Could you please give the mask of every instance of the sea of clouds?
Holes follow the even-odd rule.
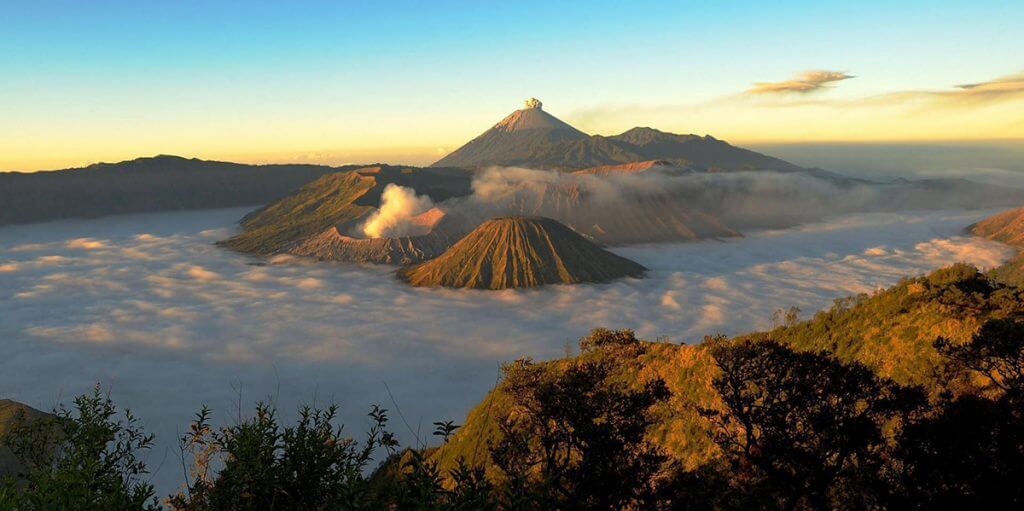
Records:
[[[431,421],[458,420],[494,385],[501,362],[524,356],[540,359],[560,356],[593,327],[634,328],[641,337],[691,343],[710,333],[736,334],[770,326],[773,310],[795,305],[806,316],[840,296],[876,290],[900,279],[961,260],[988,268],[1008,258],[1014,250],[999,244],[961,235],[964,227],[992,211],[862,214],[786,230],[749,232],[745,238],[623,248],[613,250],[652,269],[648,277],[600,285],[556,286],[537,290],[477,291],[409,288],[394,279],[390,267],[310,262],[286,257],[259,259],[227,251],[212,244],[231,235],[245,210],[227,209],[68,221],[0,228],[0,395],[47,410],[98,383],[108,387],[117,402],[132,408],[159,440],[148,458],[161,492],[169,492],[182,482],[175,441],[201,404],[212,406],[216,422],[228,422],[258,399],[272,398],[289,418],[299,403],[340,402],[350,432],[359,432],[371,403],[402,410],[391,425],[407,444],[417,435],[428,439]]]

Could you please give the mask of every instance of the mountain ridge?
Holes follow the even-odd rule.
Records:
[[[66,218],[92,218],[110,215],[193,209],[257,206],[281,198],[304,184],[329,173],[354,169],[359,166],[330,167],[321,165],[292,164],[254,165],[166,155],[158,155],[111,163],[97,163],[78,168],[26,173],[20,172],[0,173],[0,225],[48,221]]]
[[[531,97],[525,108],[515,111],[487,130],[431,165],[476,168],[491,166],[521,166],[540,169],[563,170],[575,170],[605,165],[614,165],[651,160],[672,160],[676,165],[692,167],[698,170],[731,170],[760,169],[784,171],[805,170],[788,162],[734,146],[710,136],[672,134],[647,127],[635,127],[617,135],[610,136],[588,135],[543,110],[541,102]]]

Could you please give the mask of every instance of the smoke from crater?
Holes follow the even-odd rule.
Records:
[[[362,227],[363,233],[369,238],[396,237],[425,234],[422,226],[413,221],[414,217],[429,210],[433,207],[433,202],[428,196],[417,196],[414,190],[393,184],[389,184],[383,189],[380,208],[369,217]]]

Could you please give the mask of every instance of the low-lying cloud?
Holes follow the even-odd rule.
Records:
[[[820,91],[829,88],[837,82],[854,78],[854,76],[838,71],[816,70],[810,70],[799,73],[791,79],[775,82],[755,82],[751,88],[747,90],[747,94],[806,94]]]
[[[674,237],[675,230],[657,230],[661,224],[684,224],[695,232],[697,238],[729,236],[728,231],[714,227],[721,226],[744,233],[750,229],[788,227],[806,222],[815,222],[843,214],[917,209],[994,207],[1017,205],[1024,199],[1024,191],[957,180],[932,181],[921,183],[856,181],[821,172],[782,172],[761,170],[726,172],[687,172],[672,168],[605,174],[571,174],[512,167],[492,167],[474,176],[471,196],[443,202],[439,207],[479,223],[482,219],[509,214],[546,216],[558,220],[603,243],[612,245],[633,244],[629,236],[651,234],[645,241],[679,241],[686,237]]]
[[[239,398],[245,406],[270,395],[287,415],[300,403],[339,401],[352,434],[357,434],[369,404],[378,403],[395,410],[384,381],[413,428],[437,420],[460,420],[494,383],[500,362],[523,356],[553,358],[593,327],[633,328],[645,338],[667,337],[676,342],[694,341],[709,333],[735,334],[769,326],[774,309],[797,305],[807,313],[828,306],[833,298],[878,289],[904,277],[960,260],[993,267],[1014,252],[997,243],[961,236],[962,228],[990,212],[948,212],[856,215],[781,231],[746,232],[747,238],[613,249],[651,269],[648,279],[627,279],[607,284],[493,292],[411,288],[395,280],[392,267],[312,262],[287,256],[257,260],[212,245],[232,233],[234,222],[247,211],[235,209],[132,216],[0,228],[0,339],[4,340],[4,362],[0,369],[0,395],[46,409],[99,382],[111,387],[115,400],[132,408],[159,440],[149,459],[160,492],[169,492],[181,482],[173,442],[200,404],[210,404],[219,423],[232,420]],[[101,243],[88,251],[68,245],[81,237]],[[408,443],[413,436],[398,423],[392,425]]]

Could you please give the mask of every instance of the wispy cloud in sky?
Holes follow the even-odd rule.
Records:
[[[878,102],[883,103],[909,101],[927,101],[936,106],[957,107],[967,107],[982,106],[1012,100],[1024,98],[1024,73],[1016,73],[981,82],[957,85],[950,89],[942,90],[923,90],[901,91],[885,94],[865,99],[865,102]]]
[[[762,141],[789,142],[854,141],[967,140],[1024,138],[1024,72],[1011,73],[987,80],[954,85],[950,82],[917,88],[877,89],[884,77],[858,73],[863,85],[878,92],[857,94],[855,88],[837,87],[837,83],[854,78],[851,74],[839,71],[813,70],[800,73],[790,79],[776,82],[756,82],[750,88],[691,103],[631,104],[605,104],[574,111],[567,119],[589,133],[615,134],[637,125],[649,125],[673,132],[709,134],[740,144]]]
[[[745,91],[749,94],[805,94],[819,91],[829,88],[837,82],[854,78],[854,76],[839,71],[817,70],[807,70],[787,80],[775,82],[755,82],[751,88]]]

